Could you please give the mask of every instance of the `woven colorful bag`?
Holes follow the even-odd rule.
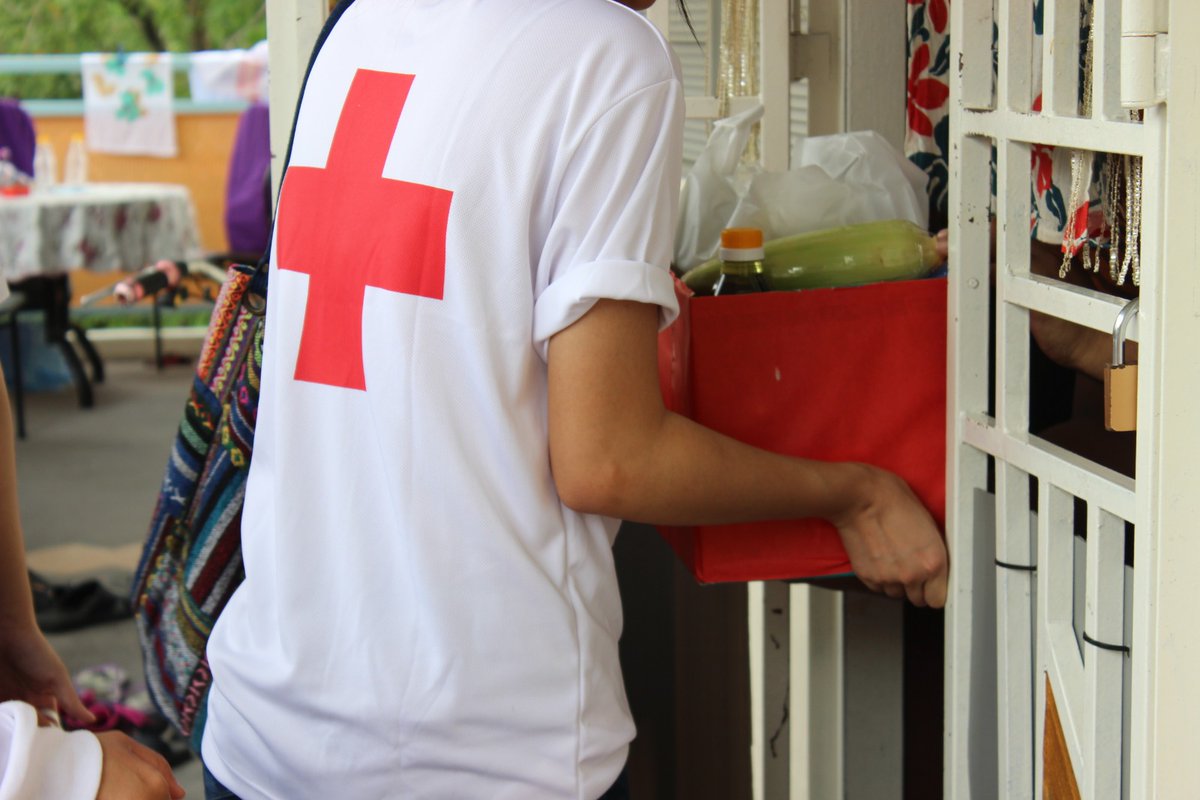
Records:
[[[135,614],[150,696],[169,722],[181,732],[195,751],[200,751],[212,676],[206,658],[207,641],[218,616],[245,576],[241,552],[241,519],[256,419],[262,361],[267,268],[265,255],[256,268],[231,266],[217,300],[181,424],[174,443],[132,590]],[[354,0],[340,0],[328,16],[314,46],[300,93],[301,100],[314,61],[328,35]],[[291,153],[290,141],[284,163],[285,172]]]
[[[262,360],[263,320],[256,302],[265,290],[265,269],[231,267],[217,299],[182,420],[174,442],[133,587],[134,612],[143,653],[148,688],[156,705],[198,753],[203,731],[207,695],[211,679],[204,650],[214,622],[244,575],[241,553],[241,512],[253,441]]]

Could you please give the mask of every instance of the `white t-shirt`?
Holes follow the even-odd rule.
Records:
[[[102,770],[102,752],[97,736],[87,731],[67,732],[55,727],[38,727],[37,711],[29,704],[17,701],[0,702],[0,800],[33,800],[37,798],[53,798],[57,800],[94,800],[99,787]]]
[[[259,415],[242,525],[246,578],[215,626],[208,651],[214,677],[202,754],[216,777],[245,800],[264,798],[596,798],[611,786],[623,766],[633,731],[616,650],[622,619],[611,549],[618,521],[574,512],[559,501],[548,465],[546,343],[603,297],[659,304],[664,325],[677,313],[669,265],[679,182],[682,93],[676,61],[659,33],[639,14],[608,0],[357,0],[325,43],[307,84],[274,242]]]

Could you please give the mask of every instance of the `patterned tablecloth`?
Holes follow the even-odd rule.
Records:
[[[40,274],[53,274],[79,268],[94,270],[136,270],[159,259],[191,259],[202,255],[194,209],[188,189],[183,185],[147,183],[99,183],[59,187],[18,197],[0,196],[0,278],[14,280]]]

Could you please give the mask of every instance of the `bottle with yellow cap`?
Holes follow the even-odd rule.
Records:
[[[730,228],[721,232],[720,273],[713,288],[713,296],[769,291],[764,266],[763,232],[756,228]]]
[[[767,287],[772,290],[790,290],[857,285],[881,281],[924,277],[941,263],[935,238],[906,220],[885,220],[810,232],[765,242],[762,251],[762,272]],[[698,294],[715,293],[714,283],[726,270],[721,256],[686,272],[683,282]]]

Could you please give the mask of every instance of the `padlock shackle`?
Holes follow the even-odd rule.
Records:
[[[1111,365],[1118,366],[1124,364],[1124,347],[1128,325],[1139,309],[1139,297],[1135,297],[1125,304],[1118,313],[1114,325],[1112,356]]]

